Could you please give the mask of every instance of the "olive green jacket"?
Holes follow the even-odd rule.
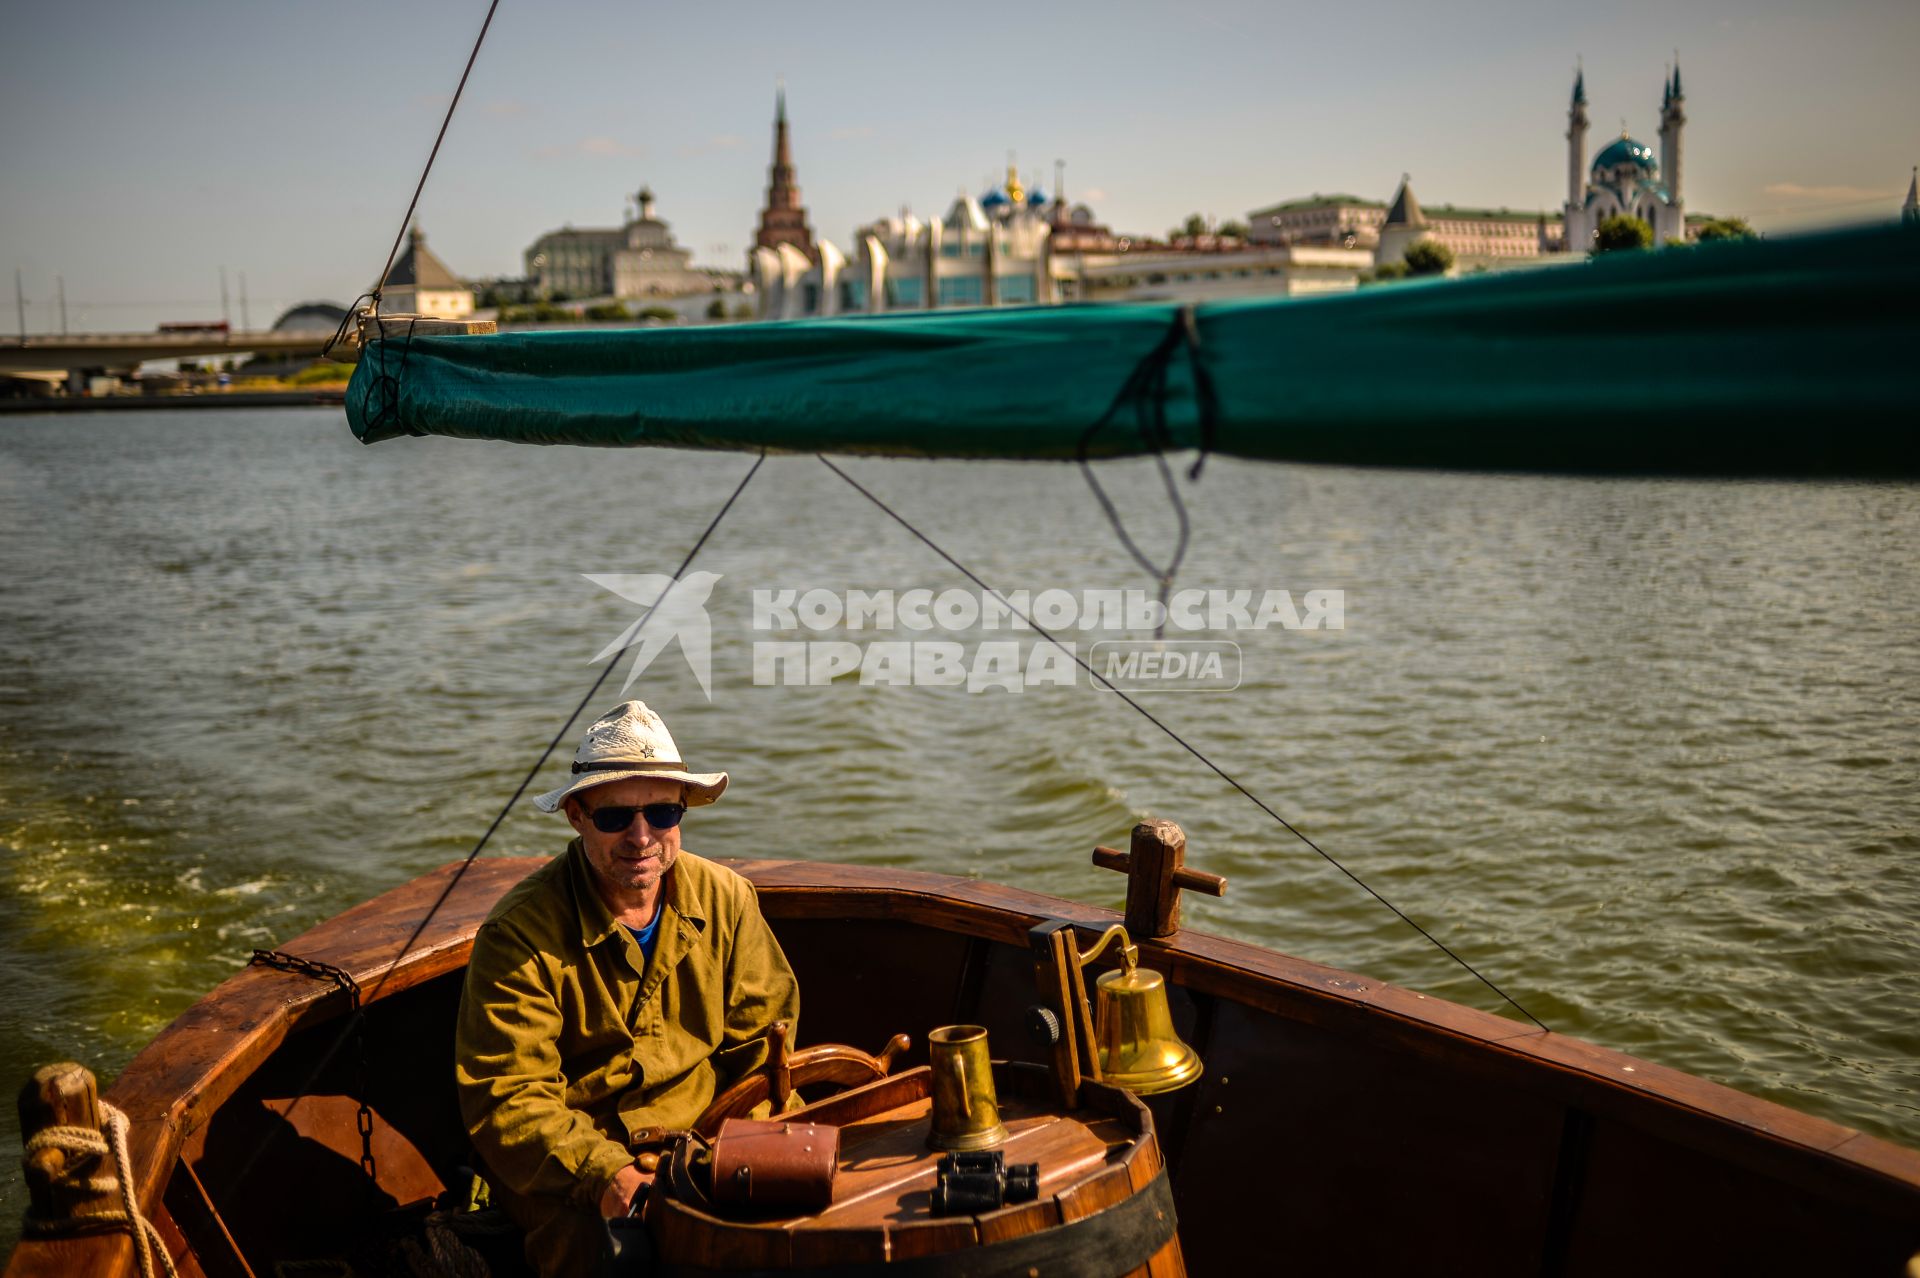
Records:
[[[669,872],[652,963],[596,892],[579,839],[562,856],[533,873],[500,901],[476,934],[456,1029],[456,1081],[463,1118],[488,1171],[510,1191],[593,1209],[613,1175],[634,1160],[626,1142],[644,1127],[688,1127],[721,1089],[765,1063],[767,1027],[781,1019],[797,1026],[798,992],[793,971],[760,913],[751,883],[732,871],[683,851]]]

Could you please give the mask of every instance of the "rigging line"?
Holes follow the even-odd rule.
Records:
[[[491,0],[488,10],[450,102],[384,265],[370,290],[360,296],[348,310],[334,336],[322,349],[321,356],[326,359],[332,350],[343,338],[361,299],[370,299],[376,314],[384,287],[414,214],[439,151],[500,1]]]
[[[1086,480],[1123,545],[1142,569],[1152,576],[1161,589],[1161,604],[1165,604],[1171,583],[1183,561],[1188,547],[1190,528],[1188,513],[1164,454],[1156,448],[1153,454],[1160,471],[1176,516],[1178,527],[1176,547],[1168,563],[1164,568],[1152,562],[1139,548],[1127,531],[1111,499],[1094,474],[1091,462],[1082,456],[1079,463]]]
[[[372,292],[363,292],[354,299],[346,309],[333,335],[321,349],[320,358],[324,360],[329,358],[332,350],[343,340],[348,329],[353,324],[361,302],[373,299]]]
[[[366,401],[370,409],[367,428],[370,434],[384,424],[388,417],[398,415],[400,396],[418,316],[408,317],[400,354],[397,374],[390,376],[387,371],[388,349],[385,339],[390,321],[376,314],[373,319],[381,339],[378,345],[377,371],[367,384]]]
[[[1104,414],[1080,436],[1076,455],[1082,474],[1122,544],[1139,566],[1157,581],[1163,611],[1168,601],[1173,581],[1187,553],[1190,537],[1189,515],[1164,451],[1173,442],[1166,423],[1165,402],[1167,371],[1175,346],[1185,341],[1194,370],[1201,414],[1203,446],[1190,478],[1197,479],[1212,441],[1215,403],[1210,384],[1198,360],[1198,337],[1191,306],[1180,307],[1174,324],[1131,373]],[[1154,457],[1174,511],[1178,528],[1175,550],[1164,568],[1154,563],[1136,543],[1094,471],[1089,455],[1093,439],[1131,402],[1142,444]],[[1155,632],[1155,639],[1164,637],[1164,619]]]
[[[373,284],[372,293],[377,308],[379,297],[413,216],[428,178],[498,6],[500,0],[491,0],[488,10],[419,179],[390,251],[385,265]]]
[[[405,941],[356,1003],[360,1009],[377,1000],[381,989],[445,902],[575,723],[659,607],[656,602],[633,628],[631,640],[609,658],[591,685],[500,810]],[[764,463],[767,454],[763,449],[683,558],[672,578],[679,581]],[[321,1055],[294,1094],[294,1105],[307,1096],[320,1076],[342,1048],[363,1011],[356,1011]],[[236,1179],[242,1180],[286,1124],[279,1124],[269,1131],[242,1166]],[[286,1114],[290,1119],[292,1104]]]
[[[382,973],[364,1001],[370,1002],[377,998],[379,989],[421,934],[429,921],[449,896],[466,870],[487,844],[597,693],[624,653],[630,642],[611,656],[591,685],[466,857],[438,898]],[[764,463],[766,456],[764,449],[724,502],[683,558],[672,577],[675,582],[679,581]],[[635,640],[658,609],[657,603],[647,611],[633,629],[631,637]]]
[[[1004,607],[1062,651],[1091,676],[1299,840],[1397,916],[1411,928],[1546,1033],[1552,1031],[1542,1020],[1325,850],[1174,730],[1103,676],[1087,660],[1044,627],[1013,606],[1009,600],[823,454],[815,454],[822,463],[978,587],[992,594]]]

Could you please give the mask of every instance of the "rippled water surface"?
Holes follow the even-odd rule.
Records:
[[[1153,710],[1555,1027],[1910,1144],[1920,1142],[1920,645],[1920,524],[1913,486],[1573,479],[1250,465],[1215,459],[1190,492],[1195,532],[1184,587],[1345,591],[1344,630],[1238,632],[1246,673],[1238,692],[1154,697]],[[248,954],[467,850],[592,678],[589,661],[638,611],[581,574],[670,572],[751,460],[740,456],[543,449],[431,439],[359,446],[334,410],[7,419],[0,428],[0,1075],[73,1056],[108,1074]],[[734,774],[728,798],[688,820],[686,845],[709,855],[807,857],[974,874],[1113,905],[1124,885],[1086,860],[1148,812],[1185,825],[1193,862],[1232,878],[1225,900],[1188,897],[1186,922],[1495,1010],[1499,1002],[1111,695],[1081,686],[971,693],[962,688],[754,687],[751,645],[752,631],[752,588],[938,590],[967,584],[812,458],[771,458],[697,562],[714,573],[712,705],[673,649],[634,688],[665,713],[690,760]],[[1071,466],[853,461],[847,467],[994,583],[1037,592],[1147,586]],[[1117,463],[1102,471],[1152,547],[1172,528],[1151,467]],[[565,826],[523,805],[490,850],[523,855],[559,850]],[[21,1190],[9,1159],[0,1242],[13,1236]]]

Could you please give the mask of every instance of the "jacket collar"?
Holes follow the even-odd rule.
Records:
[[[568,872],[578,916],[582,945],[590,947],[624,933],[613,913],[599,893],[580,838],[576,837],[567,847]],[[666,876],[661,922],[664,931],[673,931],[672,917],[684,918],[697,930],[705,930],[705,912],[685,889],[677,864]],[[682,849],[681,857],[689,855]]]

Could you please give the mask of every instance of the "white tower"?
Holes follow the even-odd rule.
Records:
[[[1568,117],[1568,192],[1565,210],[1565,249],[1570,252],[1585,252],[1594,229],[1586,224],[1584,205],[1585,201],[1587,168],[1586,157],[1586,135],[1588,127],[1587,100],[1584,84],[1584,73],[1581,69],[1576,75]]]
[[[1411,188],[1409,175],[1403,173],[1400,185],[1380,230],[1375,259],[1377,265],[1402,262],[1407,250],[1420,241],[1429,237],[1429,224]]]
[[[1685,223],[1682,187],[1682,163],[1683,155],[1682,132],[1685,122],[1683,93],[1677,55],[1670,79],[1665,87],[1661,118],[1660,142],[1661,146],[1660,168],[1670,197],[1670,203],[1663,211],[1664,225],[1655,228],[1657,237],[1663,239],[1685,239]]]

